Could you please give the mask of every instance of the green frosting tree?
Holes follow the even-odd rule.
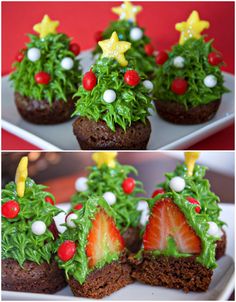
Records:
[[[61,212],[54,204],[55,200],[53,195],[48,192],[44,191],[47,187],[37,184],[31,179],[27,177],[27,157],[23,157],[21,160],[16,173],[16,182],[10,182],[2,191],[2,259],[13,259],[17,261],[21,267],[26,260],[40,264],[44,262],[50,262],[55,250],[55,240],[58,234],[53,217]]]
[[[15,91],[22,95],[38,101],[43,100],[47,100],[51,105],[54,100],[62,100],[66,102],[68,98],[72,96],[76,91],[81,78],[81,70],[79,66],[79,61],[76,57],[80,51],[79,45],[75,43],[70,43],[71,39],[66,35],[61,33],[57,33],[56,29],[59,24],[59,21],[52,21],[46,14],[41,23],[35,25],[34,30],[40,34],[36,35],[29,34],[30,42],[26,44],[26,47],[19,52],[13,65],[15,69],[11,75],[10,78],[13,84]]]

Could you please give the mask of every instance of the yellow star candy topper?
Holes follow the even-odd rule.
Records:
[[[199,39],[201,36],[201,32],[205,29],[209,28],[210,27],[210,23],[208,21],[200,20],[199,14],[197,11],[193,11],[190,15],[186,22],[177,23],[175,26],[176,30],[180,32],[181,32],[179,43],[181,45],[183,45],[186,41],[187,40],[191,38]]]
[[[22,157],[19,163],[16,171],[15,180],[17,192],[17,194],[19,197],[23,197],[24,196],[25,188],[25,182],[28,175],[28,169],[27,171],[28,163],[28,157],[24,156],[26,157]]]
[[[38,33],[39,33],[40,38],[44,38],[45,37],[49,34],[56,34],[57,32],[56,30],[59,25],[59,21],[52,21],[48,15],[44,15],[43,19],[42,19],[41,23],[34,25],[33,29]]]
[[[128,61],[125,58],[124,54],[127,50],[131,48],[131,43],[129,42],[124,41],[120,41],[116,32],[113,32],[110,38],[111,39],[108,39],[101,41],[98,42],[99,46],[101,47],[103,52],[102,57],[113,58],[123,67],[128,65]]]
[[[119,16],[121,20],[126,20],[131,21],[135,23],[136,21],[136,16],[142,9],[142,7],[140,6],[136,6],[132,5],[130,1],[124,1],[124,2],[121,6],[112,8],[112,12],[113,12]]]
[[[100,167],[104,164],[111,168],[115,167],[116,163],[117,152],[95,152],[97,153],[93,153],[92,158],[96,163],[97,166]]]
[[[193,172],[196,160],[199,158],[200,154],[200,152],[185,152],[185,163],[187,167],[188,171],[188,175],[191,176],[193,175]]]

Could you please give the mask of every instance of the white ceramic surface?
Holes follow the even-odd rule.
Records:
[[[231,91],[230,93],[224,95],[222,101],[220,108],[215,117],[209,122],[199,125],[187,126],[175,125],[162,120],[154,111],[150,118],[152,129],[151,137],[148,146],[148,150],[166,149],[184,149],[226,127],[232,123],[234,119],[234,76],[224,72],[225,84]],[[31,124],[23,120],[17,111],[14,102],[14,97],[13,90],[10,84],[8,75],[2,78],[2,128],[18,136],[42,149],[49,150],[76,150],[80,149],[76,139],[72,131],[72,121],[57,125],[52,125],[48,126]],[[80,57],[82,66],[84,72],[88,71],[93,61],[90,49],[89,50],[81,53]]]

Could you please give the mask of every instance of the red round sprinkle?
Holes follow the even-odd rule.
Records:
[[[195,211],[198,213],[200,213],[201,210],[200,203],[199,201],[191,197],[187,197],[186,199],[192,204],[196,204],[198,206],[195,207]]]
[[[59,246],[58,251],[58,256],[61,260],[65,262],[71,259],[74,255],[76,251],[76,246],[75,242],[74,242],[70,240],[66,240]]]
[[[127,178],[123,181],[122,185],[123,191],[127,194],[131,194],[133,191],[135,187],[135,181],[134,179],[130,177],[131,178]]]
[[[210,52],[212,53],[209,53],[208,58],[209,65],[210,64],[214,66],[216,66],[223,62],[223,60],[222,56],[218,53],[214,52]]]
[[[172,92],[173,92],[178,95],[183,95],[187,91],[188,85],[187,81],[185,79],[179,78],[177,78],[172,81],[171,88]]]
[[[79,210],[83,208],[83,205],[79,203],[80,204],[78,204],[75,206],[74,207],[75,210]]]
[[[152,56],[154,51],[154,48],[152,44],[146,44],[144,47],[145,52],[148,56]]]
[[[50,196],[46,196],[45,199],[46,202],[51,204],[54,205],[54,201],[53,200]]]
[[[160,188],[156,190],[155,190],[152,195],[152,199],[153,198],[158,195],[160,194],[164,194],[165,193],[164,189]]]
[[[40,71],[42,72],[37,72],[39,73],[35,74],[35,78],[34,76],[36,83],[46,85],[50,82],[51,78],[49,74],[46,72]]]
[[[80,51],[80,46],[76,43],[71,43],[69,46],[69,50],[74,53],[75,56],[79,55]]]
[[[18,52],[15,59],[17,60],[15,61],[21,62],[23,59],[25,55],[24,54],[23,50],[22,50],[18,51]]]
[[[96,75],[91,71],[90,71],[86,73],[85,72],[82,82],[84,89],[90,91],[96,86],[97,80]]]
[[[126,71],[124,75],[124,79],[125,83],[129,85],[130,86],[135,86],[139,84],[140,80],[140,78],[138,72],[134,70],[129,70],[127,71]]]
[[[5,218],[11,219],[16,218],[20,210],[20,207],[18,202],[13,200],[10,200],[8,201],[2,205],[1,209],[2,213],[2,216],[6,217]]]
[[[168,59],[169,58],[167,53],[164,51],[159,51],[156,57],[156,63],[159,65],[163,65]]]
[[[102,36],[103,32],[101,31],[97,31],[96,33],[95,31],[94,38],[96,42],[97,43],[102,40],[103,40],[103,34]]]

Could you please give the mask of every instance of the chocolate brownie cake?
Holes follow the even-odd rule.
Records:
[[[34,30],[38,35],[29,34],[30,42],[26,44],[26,47],[19,51],[14,62],[14,70],[10,77],[15,91],[15,103],[19,112],[24,119],[32,123],[41,124],[57,124],[69,120],[75,108],[75,100],[71,98],[76,91],[81,78],[81,71],[77,57],[80,51],[79,45],[75,43],[71,43],[71,39],[66,35],[62,33],[57,33],[56,29],[59,25],[59,21],[52,21],[46,14],[42,21],[34,26]]]
[[[149,109],[153,107],[150,93],[153,87],[152,82],[146,79],[144,74],[136,70],[135,62],[131,60],[128,62],[123,54],[131,47],[131,43],[124,41],[120,41],[116,32],[112,32],[111,38],[98,43],[102,49],[103,53],[87,73],[83,77],[82,84],[74,96],[79,98],[76,104],[76,108],[73,114],[80,116],[73,124],[73,131],[82,149],[108,149],[115,150],[146,149],[149,139],[151,131],[151,127],[148,118],[150,111]]]
[[[67,230],[62,234],[58,240],[58,248],[56,260],[58,261],[59,267],[64,269],[66,274],[69,285],[74,295],[76,296],[92,298],[101,298],[111,294],[121,288],[133,282],[131,275],[131,268],[127,260],[125,247],[123,239],[115,223],[113,211],[103,197],[90,197],[80,208],[72,209],[72,213],[68,215],[66,220]]]
[[[145,29],[139,26],[136,20],[136,16],[142,9],[142,7],[133,5],[129,1],[125,1],[121,6],[112,8],[112,12],[119,16],[119,20],[113,21],[108,26],[103,32],[99,31],[94,34],[96,43],[100,41],[105,39],[109,39],[113,32],[117,32],[118,36],[121,41],[127,41],[132,43],[132,47],[127,51],[126,56],[128,61],[135,60],[135,64],[137,72],[142,72],[146,74],[149,78],[152,78],[157,67],[155,63],[155,57],[154,55],[155,51],[154,47],[151,43],[150,39],[145,33]],[[93,54],[96,55],[101,54],[101,49],[97,44]]]
[[[58,234],[53,217],[61,212],[59,209],[54,206],[55,200],[53,195],[45,191],[46,187],[41,185],[37,185],[33,180],[27,177],[27,171],[28,157],[23,157],[20,162],[17,169],[15,182],[10,182],[2,191],[2,290],[18,291],[40,293],[54,293],[66,286],[66,282],[63,270],[60,270],[54,259],[54,255],[56,247],[55,240]]]
[[[116,160],[117,152],[99,152],[93,154],[92,158],[97,164],[88,168],[89,172],[87,177],[78,178],[75,185],[77,192],[72,198],[72,208],[86,204],[89,197],[93,195],[103,196],[107,203],[112,207],[116,224],[124,239],[126,248],[133,252],[137,252],[140,248],[142,243],[141,234],[143,228],[140,223],[142,210],[138,208],[140,199],[142,198],[137,196],[144,193],[143,186],[141,182],[130,177],[130,173],[137,174],[136,168],[126,165],[122,165]]]
[[[179,44],[175,45],[169,53],[165,52],[160,52],[157,56],[156,62],[160,65],[155,73],[154,88],[153,94],[157,111],[160,117],[172,123],[179,124],[197,124],[206,122],[214,117],[220,105],[222,95],[229,91],[224,85],[224,79],[220,68],[224,63],[221,54],[212,47],[213,40],[206,42],[201,34],[203,30],[209,27],[209,22],[200,20],[199,15],[197,11],[193,11],[186,22],[176,24],[176,29],[181,32]]]
[[[221,230],[224,223],[220,220],[219,215],[221,210],[218,205],[219,199],[210,189],[210,185],[208,180],[204,178],[205,174],[206,168],[195,163],[199,155],[198,152],[185,152],[185,163],[178,166],[174,172],[170,173],[166,173],[166,181],[158,185],[158,189],[154,192],[153,197],[150,201],[150,206],[151,214],[143,236],[143,249],[130,259],[134,269],[132,275],[135,279],[148,284],[172,288],[181,289],[185,291],[206,291],[210,283],[214,268],[217,267],[216,259],[225,254],[226,234]]]

